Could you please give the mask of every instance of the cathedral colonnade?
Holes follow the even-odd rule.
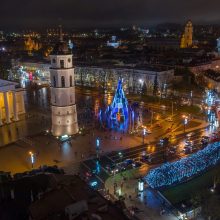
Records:
[[[3,124],[8,124],[14,121],[18,121],[19,119],[19,115],[25,113],[24,101],[23,96],[23,91],[10,90],[4,91],[0,90],[0,126],[5,125]]]
[[[10,121],[18,121],[19,119],[17,106],[16,93],[15,91],[8,91],[6,92],[0,92],[0,126],[4,124],[4,123],[8,124],[12,122]]]

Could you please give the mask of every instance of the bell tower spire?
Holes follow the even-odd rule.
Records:
[[[52,134],[57,137],[68,136],[74,135],[78,133],[77,108],[76,110],[75,91],[74,71],[73,62],[73,56],[67,45],[63,40],[62,27],[59,25],[60,31],[59,43],[58,41],[50,55],[51,61],[50,73],[51,89],[51,101],[52,123]]]
[[[59,41],[62,42],[63,42],[63,38],[62,25],[59,25]]]

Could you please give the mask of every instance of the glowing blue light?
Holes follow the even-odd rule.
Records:
[[[99,174],[100,172],[100,164],[98,160],[96,162],[96,174]]]
[[[119,79],[117,88],[113,99],[111,105],[108,106],[105,111],[100,112],[99,117],[101,124],[115,130],[121,131],[125,131],[128,129],[129,113],[128,102],[125,96],[122,85],[122,80],[120,80]]]
[[[96,147],[99,148],[100,144],[100,140],[98,139],[96,139]]]
[[[98,182],[96,181],[94,181],[89,184],[93,187],[97,186]]]
[[[70,137],[67,135],[62,135],[61,138],[62,141],[66,140]]]
[[[153,188],[158,188],[165,187],[176,184],[186,181],[196,175],[200,174],[209,168],[215,165],[220,162],[220,142],[215,142],[217,143],[210,144],[204,149],[199,151],[196,153],[186,158],[181,159],[178,161],[170,163],[163,164],[163,165],[150,171],[145,178],[148,184]]]
[[[112,103],[110,107],[109,105],[108,111],[110,111],[110,115],[112,119],[117,119],[117,114],[120,114],[120,117],[127,118],[128,114],[128,103],[123,90],[122,86],[122,82],[120,79],[118,82],[118,86],[114,97]]]

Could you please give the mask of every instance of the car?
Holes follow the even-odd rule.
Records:
[[[185,146],[190,147],[193,145],[193,141],[187,140],[185,142]]]
[[[187,134],[186,137],[190,138],[191,137],[196,133],[193,132],[191,132]]]
[[[174,154],[175,154],[177,150],[176,147],[172,146],[168,149],[168,151],[169,153]]]
[[[141,162],[147,162],[149,157],[148,155],[142,155],[140,159]]]
[[[123,162],[127,165],[134,163],[133,162],[133,160],[131,159],[127,159]]]
[[[142,163],[137,161],[133,163],[132,162],[132,167],[135,168],[139,167],[143,164]]]
[[[146,129],[146,133],[148,134],[152,134],[152,131],[150,129]]]
[[[162,110],[166,110],[166,106],[165,105],[161,105],[160,107]]]
[[[116,165],[107,165],[106,167],[107,171],[111,174],[115,174],[119,172],[119,167]]]
[[[207,145],[209,142],[210,138],[206,136],[203,136],[201,140],[201,144],[203,145]]]
[[[202,138],[209,139],[211,137],[207,136],[202,136]]]
[[[163,128],[161,127],[163,126],[159,123],[156,123],[155,127]]]
[[[166,121],[171,122],[173,122],[173,119],[171,118],[167,118]]]
[[[183,150],[185,154],[189,154],[192,153],[192,148],[191,147],[187,147],[185,146]]]

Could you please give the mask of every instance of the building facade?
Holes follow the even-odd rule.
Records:
[[[53,51],[50,56],[51,62],[50,72],[51,90],[51,99],[52,121],[52,134],[55,136],[73,135],[78,133],[78,127],[76,106],[75,99],[75,88],[74,71],[71,52],[69,52],[67,45],[62,39],[61,36],[59,43],[55,47]]]
[[[14,121],[18,121],[19,119],[19,115],[24,114],[25,112],[24,99],[23,95],[23,91],[22,89],[18,89],[15,87],[19,84],[16,83],[4,80],[0,80],[0,126],[5,125],[3,124],[8,124]]]
[[[159,87],[165,84],[168,84],[175,79],[174,72],[174,68],[160,67],[152,67],[146,66],[142,67],[114,66],[101,66],[103,65],[96,66],[76,65],[74,69],[74,76],[76,85],[92,87],[101,87],[110,90],[114,91],[117,86],[118,80],[123,78],[123,87],[126,92],[130,91],[134,92],[138,92],[144,83],[146,83],[148,90],[153,89],[154,80],[156,75],[157,75]],[[22,62],[20,61],[13,65],[17,70],[19,66],[22,66],[24,71],[31,72],[35,71],[35,73],[39,72],[42,74],[38,74],[39,82],[44,82],[48,80],[47,84],[52,84],[50,73],[50,68],[51,64],[45,63],[45,64],[37,62]]]
[[[153,90],[154,81],[157,74],[158,83],[159,87],[161,87],[166,84],[169,84],[174,78],[174,69],[158,68],[151,68],[145,67],[141,68],[111,67],[98,67],[94,66],[86,67],[79,67],[79,65],[76,69],[75,80],[77,85],[82,85],[92,87],[99,87],[110,90],[115,91],[119,79],[123,79],[123,88],[127,94],[129,91],[135,93],[141,90],[144,83],[146,84],[148,91]]]

